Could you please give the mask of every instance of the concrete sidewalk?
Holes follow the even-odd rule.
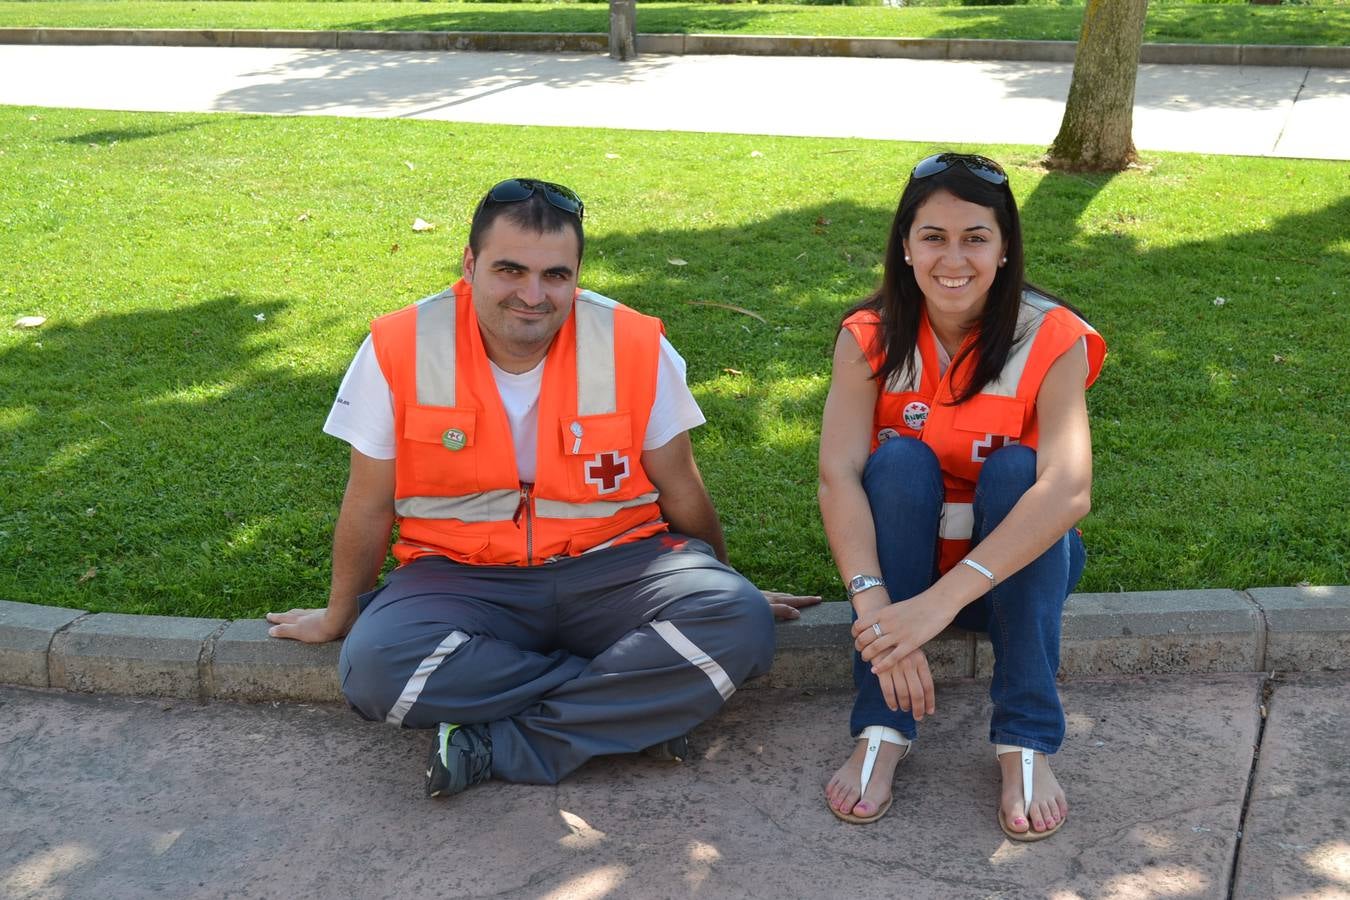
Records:
[[[447,121],[865,138],[943,143],[1017,143],[1049,145],[1058,129],[1072,71],[1071,63],[822,57],[647,55],[623,64],[600,54],[556,54],[119,46],[0,45],[0,103],[109,109],[419,118]],[[1139,67],[1133,135],[1139,149],[1350,160],[1350,69],[1147,64]]]
[[[208,706],[0,688],[0,894],[8,898],[196,898],[467,897],[966,898],[1346,898],[1350,892],[1344,723],[1350,715],[1350,674],[1277,680],[1250,675],[1072,678],[1062,686],[1070,732],[1055,767],[1072,805],[1066,827],[1047,842],[1022,846],[1006,840],[996,825],[997,771],[987,739],[985,685],[962,680],[939,687],[937,716],[924,723],[916,751],[897,771],[897,802],[886,818],[866,828],[839,823],[825,808],[820,787],[847,753],[847,692],[749,691],[736,694],[723,712],[693,735],[694,757],[680,766],[627,756],[594,760],[557,787],[488,783],[443,802],[421,797],[427,736],[371,724],[329,706]]]

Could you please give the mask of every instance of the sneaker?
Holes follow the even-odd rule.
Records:
[[[490,777],[491,741],[486,726],[441,723],[432,742],[426,774],[426,795],[431,798],[456,794],[473,785],[486,781]]]
[[[689,744],[688,735],[681,735],[648,747],[641,751],[644,756],[652,759],[680,763],[689,757]]]

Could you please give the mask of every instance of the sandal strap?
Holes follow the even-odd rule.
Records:
[[[1033,779],[1035,750],[1014,745],[996,744],[996,757],[1010,753],[1017,752],[1021,754],[1021,770],[1024,805],[1024,811],[1028,816],[1033,792]]]
[[[883,742],[889,743],[904,747],[908,747],[912,742],[897,730],[886,726],[875,725],[865,727],[856,737],[860,739],[865,739],[868,744],[861,772],[861,789],[860,794],[865,792],[870,780],[878,752]]]

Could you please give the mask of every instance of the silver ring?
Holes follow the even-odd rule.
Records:
[[[883,633],[879,623],[873,623],[872,630],[878,638],[882,637]]]

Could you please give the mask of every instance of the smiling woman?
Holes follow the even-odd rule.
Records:
[[[1062,605],[1081,575],[1085,551],[1075,525],[1089,509],[1091,458],[1085,391],[1100,370],[1106,347],[1096,332],[1073,311],[1025,285],[1019,212],[1003,168],[985,157],[942,152],[915,165],[893,220],[881,287],[847,315],[837,337],[831,388],[825,404],[820,453],[820,507],[831,550],[855,611],[855,700],[850,725],[856,749],[827,785],[826,800],[837,817],[857,824],[875,821],[889,809],[891,776],[917,737],[917,721],[937,711],[924,645],[950,624],[989,633],[995,656],[990,736],[1004,773],[999,823],[1009,838],[1021,841],[1044,839],[1060,827],[1069,807],[1045,759],[1058,748],[1066,729],[1055,686]]]

